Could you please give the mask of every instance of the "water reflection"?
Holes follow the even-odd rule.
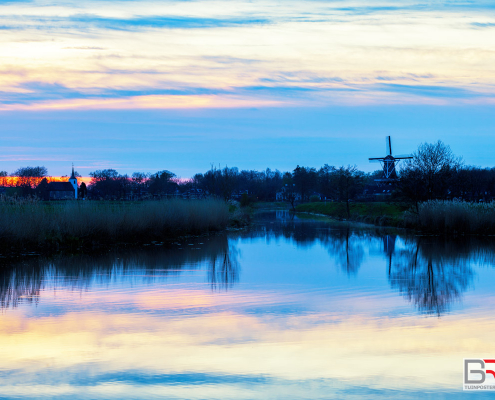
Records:
[[[269,213],[260,216],[260,223],[243,236],[252,238],[264,236],[269,240],[282,238],[293,241],[299,246],[306,247],[318,242],[327,249],[330,256],[348,276],[357,276],[359,269],[366,258],[366,253],[373,241],[381,240],[383,254],[386,260],[389,282],[392,288],[396,289],[422,313],[441,315],[449,310],[450,304],[461,299],[463,293],[469,288],[474,276],[473,263],[495,266],[495,243],[489,238],[463,237],[459,239],[415,236],[408,232],[333,223],[326,221],[317,221],[303,217],[292,218],[288,211],[279,211],[275,214]],[[399,239],[406,247],[396,251],[396,244]]]
[[[232,287],[239,279],[239,267],[238,256],[239,258],[238,249],[233,244],[229,244],[228,249],[210,260],[208,271],[208,276],[212,289],[224,289],[226,290]]]
[[[30,259],[25,258],[19,262],[4,262],[0,267],[0,308],[18,307],[19,302],[38,303],[41,291],[47,286],[58,287],[81,290],[89,290],[93,284],[124,280],[137,282],[152,283],[155,279],[170,276],[176,276],[186,269],[206,269],[209,281],[214,289],[229,289],[239,280],[239,272],[238,251],[224,233],[210,237],[190,239],[175,243],[166,247],[161,244],[151,244],[142,249],[113,250],[102,253],[52,257],[34,256]]]
[[[397,289],[422,312],[429,314],[435,314],[439,316],[449,310],[449,305],[460,298],[472,282],[474,274],[472,263],[478,261],[480,254],[492,253],[489,258],[493,257],[494,247],[487,242],[472,238],[464,238],[457,240],[434,237],[417,237],[408,239],[408,247],[397,254],[393,263],[389,264],[389,280],[392,287]]]
[[[244,238],[251,238],[264,237],[267,241],[283,239],[293,241],[300,247],[311,247],[317,242],[321,243],[327,250],[331,258],[335,260],[343,271],[350,275],[356,275],[364,259],[365,253],[364,247],[372,239],[379,237],[378,231],[366,229],[357,229],[355,225],[349,225],[338,223],[329,224],[327,219],[316,220],[312,217],[296,216],[288,211],[280,210],[275,213],[264,213],[259,215],[257,224],[253,225],[250,230],[240,235]]]
[[[495,265],[495,245],[489,240],[472,237],[457,240],[415,236],[402,232],[338,223],[297,216],[285,211],[279,211],[259,215],[256,223],[247,230],[175,243],[166,247],[159,244],[152,244],[141,249],[110,251],[102,254],[52,258],[38,257],[0,267],[0,308],[17,307],[21,301],[37,303],[46,285],[89,291],[93,284],[121,280],[152,283],[155,279],[170,276],[178,276],[184,270],[206,270],[206,278],[213,291],[231,289],[240,279],[240,255],[236,242],[263,239],[267,245],[282,240],[303,249],[319,244],[328,254],[329,265],[334,264],[350,278],[357,279],[362,265],[367,262],[374,247],[380,247],[390,287],[398,291],[421,312],[440,316],[449,310],[452,303],[460,300],[473,281],[474,273],[472,265],[476,263]]]
[[[491,338],[495,333],[492,311],[495,301],[490,284],[495,278],[494,263],[494,244],[477,238],[449,241],[433,237],[418,237],[395,231],[320,221],[274,213],[261,217],[249,230],[176,243],[166,247],[157,243],[138,249],[110,251],[100,254],[49,258],[39,257],[5,265],[0,270],[0,305],[11,308],[0,313],[0,398],[101,399],[207,399],[400,398],[415,399],[427,393],[436,399],[462,393],[459,366],[465,356],[495,353]],[[425,318],[417,312],[439,315],[443,318]],[[469,292],[477,275],[476,289]]]

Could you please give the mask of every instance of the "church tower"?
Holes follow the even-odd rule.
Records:
[[[74,166],[72,164],[72,173],[70,178],[69,179],[69,183],[71,183],[74,188],[75,192],[75,199],[79,198],[78,197],[78,186],[77,179],[75,176],[74,170]]]

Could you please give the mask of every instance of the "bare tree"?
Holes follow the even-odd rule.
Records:
[[[418,202],[431,199],[446,198],[449,193],[449,189],[452,177],[462,164],[462,159],[455,156],[449,146],[440,141],[433,144],[424,143],[419,146],[417,151],[413,155],[413,159],[406,163],[404,168],[400,171],[400,184],[399,188],[404,195],[417,204]]]

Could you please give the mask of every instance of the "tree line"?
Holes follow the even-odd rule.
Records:
[[[351,165],[337,167],[326,164],[320,168],[297,166],[291,171],[282,172],[268,168],[264,171],[246,170],[226,166],[222,168],[213,166],[205,173],[199,173],[190,179],[182,180],[169,170],[164,170],[153,173],[135,172],[130,175],[120,174],[114,169],[98,170],[90,173],[91,180],[87,188],[83,187],[84,196],[96,199],[125,199],[132,195],[136,197],[171,195],[179,195],[194,191],[228,200],[232,198],[241,198],[245,201],[270,201],[283,200],[291,202],[304,202],[317,200],[338,201],[343,202],[373,200],[383,187],[389,188],[387,199],[410,202],[414,204],[433,199],[491,200],[495,195],[495,168],[483,168],[465,165],[460,157],[455,156],[448,145],[439,141],[435,143],[424,143],[419,146],[412,159],[401,163],[397,171],[398,179],[394,182],[379,181],[383,174],[382,170],[366,173]],[[37,195],[41,187],[54,179],[49,177],[46,167],[22,167],[10,174],[5,171],[0,171],[0,186],[8,186],[20,188],[18,195]]]

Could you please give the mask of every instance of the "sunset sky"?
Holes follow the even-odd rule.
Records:
[[[91,1],[0,1],[0,170],[11,172],[23,165],[45,165],[53,176],[70,173],[71,162],[84,177],[96,169],[113,168],[123,173],[169,169],[184,179],[215,165],[253,169],[292,170],[297,164],[311,166],[353,164],[369,172],[377,167],[366,158],[385,154],[385,135],[391,135],[395,154],[411,153],[422,142],[444,141],[469,164],[494,167],[495,127],[495,8],[493,1],[290,1]]]

